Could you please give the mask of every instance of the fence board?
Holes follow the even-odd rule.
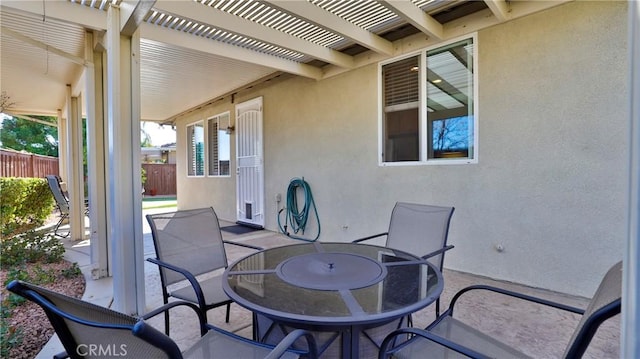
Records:
[[[41,178],[51,174],[59,175],[58,158],[18,152],[4,149],[0,149],[0,177],[24,177]],[[177,193],[176,186],[176,164],[141,164],[147,174],[147,180],[145,186],[145,195],[174,195]]]
[[[18,177],[41,178],[50,174],[59,175],[58,158],[33,154],[17,152],[5,149],[0,149],[0,177]]]
[[[145,169],[147,178],[146,182],[144,186],[145,190],[145,195],[174,195],[177,193],[176,174],[176,164],[142,164],[142,168]]]

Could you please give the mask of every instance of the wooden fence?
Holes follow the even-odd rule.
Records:
[[[59,158],[18,152],[5,149],[0,149],[0,177],[20,177],[41,178],[51,174],[59,175],[58,159]]]
[[[145,191],[144,195],[174,195],[177,193],[176,176],[176,164],[142,164],[142,168],[146,171],[147,180],[144,186]]]
[[[0,177],[19,177],[42,178],[49,174],[59,175],[59,171],[58,158],[18,152],[5,149],[0,149]],[[145,195],[174,195],[177,193],[176,186],[176,164],[142,164],[142,168],[146,170],[147,179],[145,185]]]

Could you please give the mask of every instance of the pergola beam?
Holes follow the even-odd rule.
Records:
[[[297,16],[303,18],[312,23],[329,31],[337,33],[375,52],[386,55],[393,55],[393,44],[389,41],[349,22],[307,1],[269,1],[270,5]]]
[[[486,4],[489,8],[495,17],[501,22],[508,20],[509,16],[509,6],[505,0],[484,0]]]
[[[47,44],[16,32],[4,26],[1,26],[2,33],[14,38],[18,40],[47,51],[60,56],[69,60],[77,64],[83,66],[87,66],[91,63],[82,58],[66,52],[55,47],[48,45]]]
[[[194,21],[260,41],[308,55],[317,59],[345,68],[354,68],[354,63],[353,57],[327,47],[317,45],[305,40],[239,17],[190,0],[161,0],[157,2],[156,9]]]
[[[0,4],[2,8],[7,8],[46,17],[50,19],[54,19],[76,24],[88,29],[99,30],[106,30],[106,13],[87,6],[80,6],[67,1],[48,1],[44,2],[36,1],[2,1]]]
[[[283,59],[236,46],[200,37],[150,24],[143,24],[140,29],[143,38],[164,43],[171,45],[195,50],[240,61],[268,67],[281,71],[317,80],[321,79],[323,76],[322,70],[314,66]]]
[[[444,39],[444,32],[443,25],[415,5],[410,1],[402,0],[404,1],[388,1],[386,0],[379,3],[391,11],[395,13],[424,33],[439,40]]]
[[[140,23],[140,29],[142,38],[182,47],[188,48],[240,61],[268,67],[284,72],[318,80],[323,78],[323,71],[317,67],[284,59],[213,40],[208,40],[204,38],[146,23]],[[107,13],[86,7],[73,4],[69,2],[55,1],[47,2],[46,9],[47,17],[62,21],[76,23],[103,33],[107,27]],[[32,1],[12,1],[2,3],[3,7],[7,6],[13,9],[38,15],[42,14],[42,7],[40,3]],[[86,60],[73,55],[60,53],[58,54],[80,65],[86,65]],[[93,39],[97,47],[104,47],[101,36]],[[191,2],[177,1],[178,10],[184,5],[192,5]],[[350,61],[350,66],[353,66],[352,58],[347,55],[341,54]],[[41,43],[33,45],[42,48],[47,44]],[[9,29],[7,34],[16,32]],[[144,12],[140,6],[139,13]],[[143,4],[149,6],[148,1]],[[1,30],[5,33],[5,26]],[[332,50],[335,54],[339,52]]]
[[[49,122],[31,117],[26,115],[13,113],[12,111],[6,110],[5,109],[4,113],[11,116],[23,119],[29,121],[48,126],[55,127],[57,128],[58,125],[57,122]]]
[[[120,33],[126,36],[130,36],[139,28],[148,12],[152,9],[156,2],[156,0],[124,0],[120,5],[121,26]]]

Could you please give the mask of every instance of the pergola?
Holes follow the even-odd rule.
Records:
[[[171,125],[174,118],[206,104],[284,76],[300,76],[318,81],[364,66],[559,5],[566,1],[444,0],[363,1],[324,0],[294,1],[214,0],[49,0],[35,1],[5,0],[0,4],[2,88],[15,104],[8,113],[18,115],[43,114],[57,116],[60,135],[61,171],[72,197],[71,225],[73,238],[82,238],[84,176],[82,171],[82,118],[87,119],[92,256],[95,278],[113,275],[115,309],[129,313],[144,312],[140,161],[140,121],[151,121]],[[640,3],[629,2],[632,93],[630,99],[633,142],[630,185],[629,238],[625,268],[623,336],[625,357],[640,357],[640,334],[638,289],[640,248],[638,238],[640,177],[638,163],[640,156]]]

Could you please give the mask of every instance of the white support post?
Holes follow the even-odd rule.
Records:
[[[83,161],[82,120],[82,110],[80,98],[71,96],[71,86],[67,84],[67,119],[66,124],[67,144],[66,148],[67,166],[67,177],[66,181],[70,207],[69,214],[70,239],[75,240],[80,240],[84,238],[85,221],[84,210],[84,184]]]
[[[142,204],[141,155],[141,106],[140,73],[140,30],[134,32],[129,41],[130,45],[130,52],[129,56],[130,66],[130,91],[131,110],[128,130],[130,134],[130,150],[129,154],[125,154],[130,161],[126,164],[129,166],[131,191],[126,197],[131,201],[133,210],[131,218],[134,227],[135,237],[135,274],[138,285],[137,302],[138,314],[146,313],[145,292],[144,263],[144,237],[142,231]]]
[[[57,119],[58,141],[59,175],[62,180],[66,182],[67,174],[67,160],[66,156],[67,150],[67,143],[68,141],[66,133],[66,120],[61,109],[57,109]]]
[[[141,314],[145,312],[144,299],[144,267],[141,207],[140,150],[140,108],[139,59],[140,39],[137,31],[131,36],[122,35],[120,31],[120,9],[114,5],[108,9],[106,41],[107,49],[107,127],[108,134],[107,175],[107,194],[108,198],[107,216],[109,239],[112,245],[112,267],[114,291],[114,309],[129,314]]]
[[[87,119],[87,153],[89,185],[89,198],[90,208],[89,215],[91,226],[90,240],[91,247],[92,278],[97,279],[109,276],[107,221],[107,202],[105,182],[106,174],[104,114],[103,87],[103,52],[94,52],[94,33],[88,30],[85,35],[85,57],[93,66],[85,66],[85,95]]]
[[[622,339],[620,358],[640,358],[640,210],[640,2],[631,0],[628,4],[629,18],[629,58],[630,68],[629,72],[630,100],[631,155],[630,162],[630,184],[629,225],[628,242],[623,270],[623,283],[621,335]]]

